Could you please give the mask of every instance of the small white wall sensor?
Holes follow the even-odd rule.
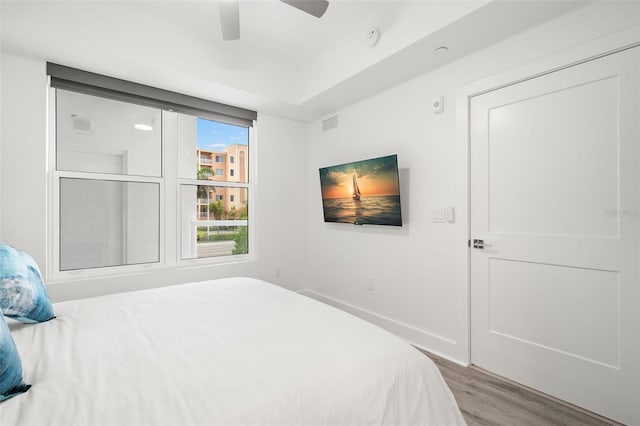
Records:
[[[375,46],[378,42],[379,41],[380,33],[378,29],[374,28],[368,32],[368,39],[367,41],[369,46],[371,47]]]
[[[434,99],[432,103],[433,113],[436,114],[442,113],[444,110],[444,98],[443,96],[439,96]]]

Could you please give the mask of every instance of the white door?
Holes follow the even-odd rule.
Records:
[[[471,194],[471,358],[473,364],[624,423],[639,424],[639,342],[640,182],[640,84],[640,47],[635,47],[473,97],[470,110]]]

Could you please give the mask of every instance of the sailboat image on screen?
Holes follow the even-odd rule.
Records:
[[[361,193],[357,183],[356,175],[354,172],[353,177],[353,192],[352,197],[354,201],[360,201]]]
[[[402,226],[398,167],[396,154],[388,156],[319,168],[324,218],[325,222],[332,222],[349,223],[359,225],[385,225]]]

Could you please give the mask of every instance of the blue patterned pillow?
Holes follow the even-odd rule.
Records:
[[[53,308],[37,265],[31,256],[8,245],[0,243],[0,309],[4,315],[23,322],[42,322],[54,318]]]
[[[0,401],[2,401],[27,391],[31,386],[24,383],[22,377],[22,367],[18,352],[10,332],[3,316],[0,314]]]

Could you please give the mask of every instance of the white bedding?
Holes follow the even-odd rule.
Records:
[[[0,425],[83,425],[379,425],[456,425],[464,422],[453,396],[432,361],[398,338],[375,326],[329,306],[265,282],[247,278],[231,278],[59,303],[54,306],[57,318],[46,323],[25,325],[11,324],[13,336],[22,358],[26,382],[34,385],[28,392],[0,404]]]

